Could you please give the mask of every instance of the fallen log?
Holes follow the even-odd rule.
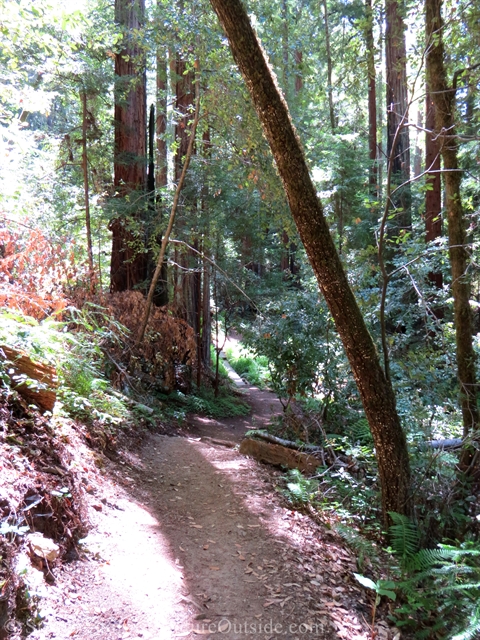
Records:
[[[312,455],[280,445],[251,438],[246,438],[241,442],[240,449],[240,453],[254,458],[260,462],[271,464],[275,466],[282,466],[291,469],[295,468],[307,474],[314,474],[316,470],[323,463]]]
[[[309,451],[313,453],[322,452],[322,447],[311,445],[304,443],[299,444],[293,441],[288,440],[275,436],[264,431],[257,430],[248,432],[248,437],[253,438],[257,438],[292,449],[300,451]]]
[[[57,373],[55,367],[43,363],[35,362],[25,353],[13,348],[4,345],[0,345],[0,359],[4,361],[6,366],[6,371],[11,381],[12,388],[16,391],[29,403],[34,403],[43,411],[51,411],[56,401],[56,389],[58,385]],[[24,382],[25,378],[35,381],[33,385]]]
[[[451,438],[453,439],[448,439],[430,440],[425,443],[427,447],[434,449],[443,449],[447,450],[450,449],[456,449],[461,448],[462,444],[463,444],[463,440],[459,438]]]

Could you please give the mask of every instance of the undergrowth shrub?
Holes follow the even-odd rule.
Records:
[[[191,394],[187,394],[177,391],[167,395],[158,394],[158,396],[165,404],[167,410],[172,417],[180,421],[184,420],[187,413],[192,413],[201,414],[207,417],[218,419],[239,416],[244,416],[249,414],[251,410],[249,405],[235,396],[226,387],[220,387],[219,397],[215,397],[214,390],[209,387],[202,386]]]

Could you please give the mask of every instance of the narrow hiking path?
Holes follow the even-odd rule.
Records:
[[[84,482],[90,502],[93,528],[86,541],[87,557],[58,571],[56,585],[45,587],[46,625],[29,636],[33,640],[80,638],[91,640],[125,640],[130,637],[157,640],[204,637],[237,639],[251,637],[269,640],[276,638],[369,639],[370,602],[362,589],[351,579],[356,567],[354,556],[330,530],[289,509],[274,489],[279,472],[248,459],[230,447],[214,444],[215,438],[238,443],[247,428],[266,421],[280,407],[271,393],[246,386],[243,392],[252,407],[252,416],[214,421],[191,415],[186,437],[150,436],[138,452],[127,454],[118,464],[102,459],[100,476],[92,467],[101,464],[97,458],[88,462],[87,450]],[[385,623],[376,626],[377,638],[384,640],[393,636]]]

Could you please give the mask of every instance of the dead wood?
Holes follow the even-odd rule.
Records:
[[[240,445],[240,452],[244,455],[250,456],[261,462],[271,464],[275,466],[283,466],[291,469],[295,468],[307,474],[314,474],[321,463],[318,459],[311,455],[276,444],[265,442],[250,438],[245,438]]]
[[[18,392],[27,402],[36,404],[43,411],[51,411],[56,401],[56,394],[55,390],[58,385],[58,379],[55,367],[42,363],[32,361],[26,354],[18,350],[0,344],[0,356],[7,364],[7,372],[12,382],[12,388]],[[31,386],[21,381],[24,376],[38,383],[38,385]]]
[[[293,441],[288,440],[275,436],[264,431],[255,431],[252,435],[252,437],[257,438],[292,449],[300,451],[308,451],[318,453],[322,451],[321,447],[316,446],[303,443],[299,444]]]

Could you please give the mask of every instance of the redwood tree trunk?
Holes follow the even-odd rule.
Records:
[[[468,257],[466,246],[466,235],[460,189],[461,177],[458,162],[456,130],[454,117],[455,101],[455,90],[448,85],[444,61],[445,56],[442,35],[443,23],[441,15],[442,0],[426,0],[426,30],[428,54],[426,58],[427,79],[435,107],[435,121],[437,133],[440,137],[441,153],[443,160],[449,243],[449,253],[452,277],[452,293],[454,301],[454,312],[456,339],[457,373],[460,386],[460,398],[463,418],[464,438],[473,433],[478,428],[479,418],[477,403],[477,386],[475,370],[475,356],[472,339],[472,319],[469,301],[470,297],[470,281],[467,273]],[[462,465],[466,468],[472,461],[473,453],[468,447],[462,456]]]
[[[386,30],[385,34],[386,72],[387,130],[387,157],[392,164],[392,186],[396,187],[408,181],[410,176],[410,147],[408,127],[401,127],[394,149],[393,145],[397,129],[408,109],[408,100],[406,62],[405,27],[402,13],[404,9],[402,0],[386,0]],[[411,226],[410,201],[411,197],[410,186],[406,185],[403,189],[398,191],[393,203],[398,210],[393,227],[393,235],[397,236],[402,229],[406,229]]]
[[[122,291],[132,288],[146,279],[147,258],[145,251],[145,239],[142,233],[134,230],[135,224],[142,216],[142,208],[145,204],[146,174],[146,81],[144,56],[135,42],[132,34],[143,27],[145,8],[145,0],[115,0],[115,18],[117,23],[123,30],[123,48],[115,57],[115,129],[114,184],[118,198],[123,198],[122,205],[117,208],[119,214],[110,224],[112,235],[111,276],[111,292]],[[124,197],[131,195],[130,200],[139,203],[134,211]]]
[[[385,522],[388,522],[388,511],[408,513],[410,509],[410,468],[405,436],[397,414],[393,389],[385,377],[372,339],[368,331],[338,255],[307,167],[306,161],[288,112],[288,108],[277,87],[270,68],[250,23],[248,16],[240,0],[210,0],[228,37],[233,55],[244,77],[277,165],[294,219],[321,290],[326,300],[345,348],[363,403],[375,443],[382,493],[382,505]]]

